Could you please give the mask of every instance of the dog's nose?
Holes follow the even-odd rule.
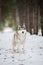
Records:
[[[24,33],[24,31],[21,32]]]

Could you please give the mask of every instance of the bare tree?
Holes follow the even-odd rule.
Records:
[[[34,3],[33,12],[33,24],[34,34],[38,34],[38,9],[37,0],[36,0],[32,3]]]
[[[1,21],[1,7],[0,9],[0,23]]]
[[[43,1],[41,0],[40,3],[40,8],[41,20],[41,25],[42,35],[43,37]]]
[[[30,0],[29,5],[29,29],[31,34],[32,34],[33,22],[33,11],[32,2]]]

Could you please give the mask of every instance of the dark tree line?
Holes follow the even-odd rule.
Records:
[[[18,24],[19,26],[20,24],[22,28],[24,23],[26,27],[26,30],[32,34],[38,34],[38,30],[40,27],[41,24],[41,26],[42,34],[43,36],[43,1],[41,0],[1,0],[0,3],[1,1],[0,8],[0,22],[3,22],[3,24],[5,19],[7,19],[5,18],[9,16],[9,11],[11,13],[12,19],[13,24],[14,22]],[[42,23],[40,24],[39,25],[39,22]],[[41,16],[41,20],[40,18]]]

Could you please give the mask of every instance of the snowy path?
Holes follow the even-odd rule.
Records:
[[[26,38],[25,53],[20,53],[22,52],[18,53],[13,53],[12,48],[12,42],[13,32],[11,31],[12,32],[7,32],[5,31],[4,33],[0,33],[0,65],[43,65],[43,37],[42,36],[30,35],[27,33]]]

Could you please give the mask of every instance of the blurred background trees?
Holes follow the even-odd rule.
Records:
[[[22,28],[23,26],[24,24],[25,26],[27,31],[31,33],[32,34],[36,34],[37,35],[38,34],[38,30],[41,29],[42,33],[43,36],[43,1],[41,0],[0,0],[0,23],[3,23],[4,26],[7,20],[7,23],[10,28],[11,27],[16,23],[16,24],[21,26]]]

